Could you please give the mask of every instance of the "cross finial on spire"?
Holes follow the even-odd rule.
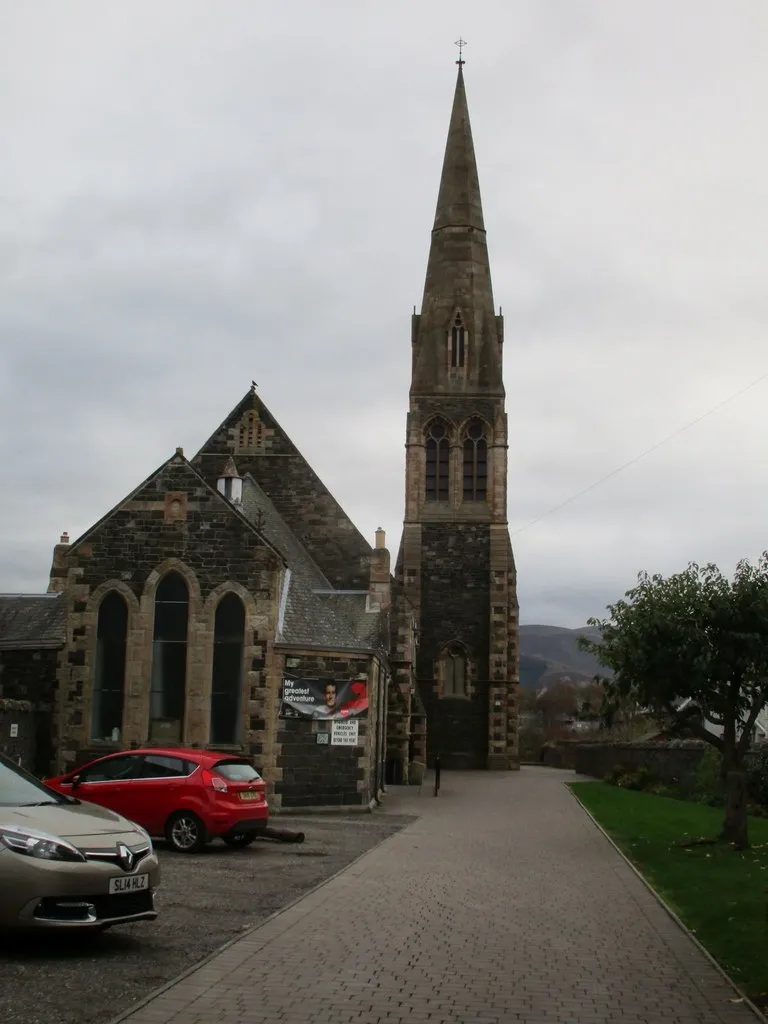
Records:
[[[463,58],[463,49],[468,43],[460,37],[454,44],[459,48],[459,59],[455,62],[460,68],[466,63]]]

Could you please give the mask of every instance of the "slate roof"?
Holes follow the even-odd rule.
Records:
[[[281,516],[265,492],[251,476],[247,475],[244,480],[242,504],[243,513],[284,557],[290,571],[287,596],[281,616],[277,640],[287,644],[338,650],[376,650],[381,646],[379,638],[383,625],[381,613],[366,611],[367,591],[336,591],[299,540]]]
[[[349,625],[360,644],[366,647],[376,648],[380,646],[386,647],[386,639],[381,635],[387,624],[384,614],[378,612],[374,613],[366,610],[368,593],[361,591],[330,591],[316,594],[333,613],[343,618]]]
[[[244,478],[242,514],[284,558],[290,570],[287,595],[281,617],[278,641],[287,644],[335,650],[374,651],[386,646],[386,616],[379,612],[366,611],[367,591],[335,590],[299,540],[277,511],[269,498],[251,476]],[[64,644],[66,636],[66,605],[60,594],[21,595],[0,595],[0,650],[58,648]]]
[[[66,605],[60,594],[29,595],[21,594],[0,595],[0,650],[58,648],[64,644],[66,635]]]
[[[233,435],[240,430],[244,415],[255,414],[269,440],[258,450],[243,450],[238,446],[236,464],[243,479],[248,475],[267,492],[281,516],[329,578],[333,586],[367,589],[371,547],[261,398],[254,383],[193,458],[192,463],[214,487],[223,467],[232,456]],[[325,523],[323,532],[307,529],[307,518]],[[294,499],[301,494],[301,504]]]

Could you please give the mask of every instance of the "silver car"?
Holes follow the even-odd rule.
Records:
[[[112,811],[53,792],[0,753],[0,929],[102,929],[116,924],[155,919],[154,896],[159,880],[159,865],[149,837],[143,829]]]

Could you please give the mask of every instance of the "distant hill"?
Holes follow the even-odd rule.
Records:
[[[533,689],[541,685],[549,685],[566,675],[577,685],[591,682],[595,674],[608,674],[591,654],[579,650],[576,644],[577,636],[585,635],[598,640],[599,634],[595,628],[586,626],[575,629],[543,625],[520,625],[520,678],[522,687]]]

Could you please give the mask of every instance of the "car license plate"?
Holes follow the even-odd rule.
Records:
[[[259,794],[255,791],[241,791],[240,796],[241,800],[252,801],[258,799]]]
[[[109,894],[119,894],[149,889],[149,873],[130,876],[123,876],[110,879],[109,886]]]

